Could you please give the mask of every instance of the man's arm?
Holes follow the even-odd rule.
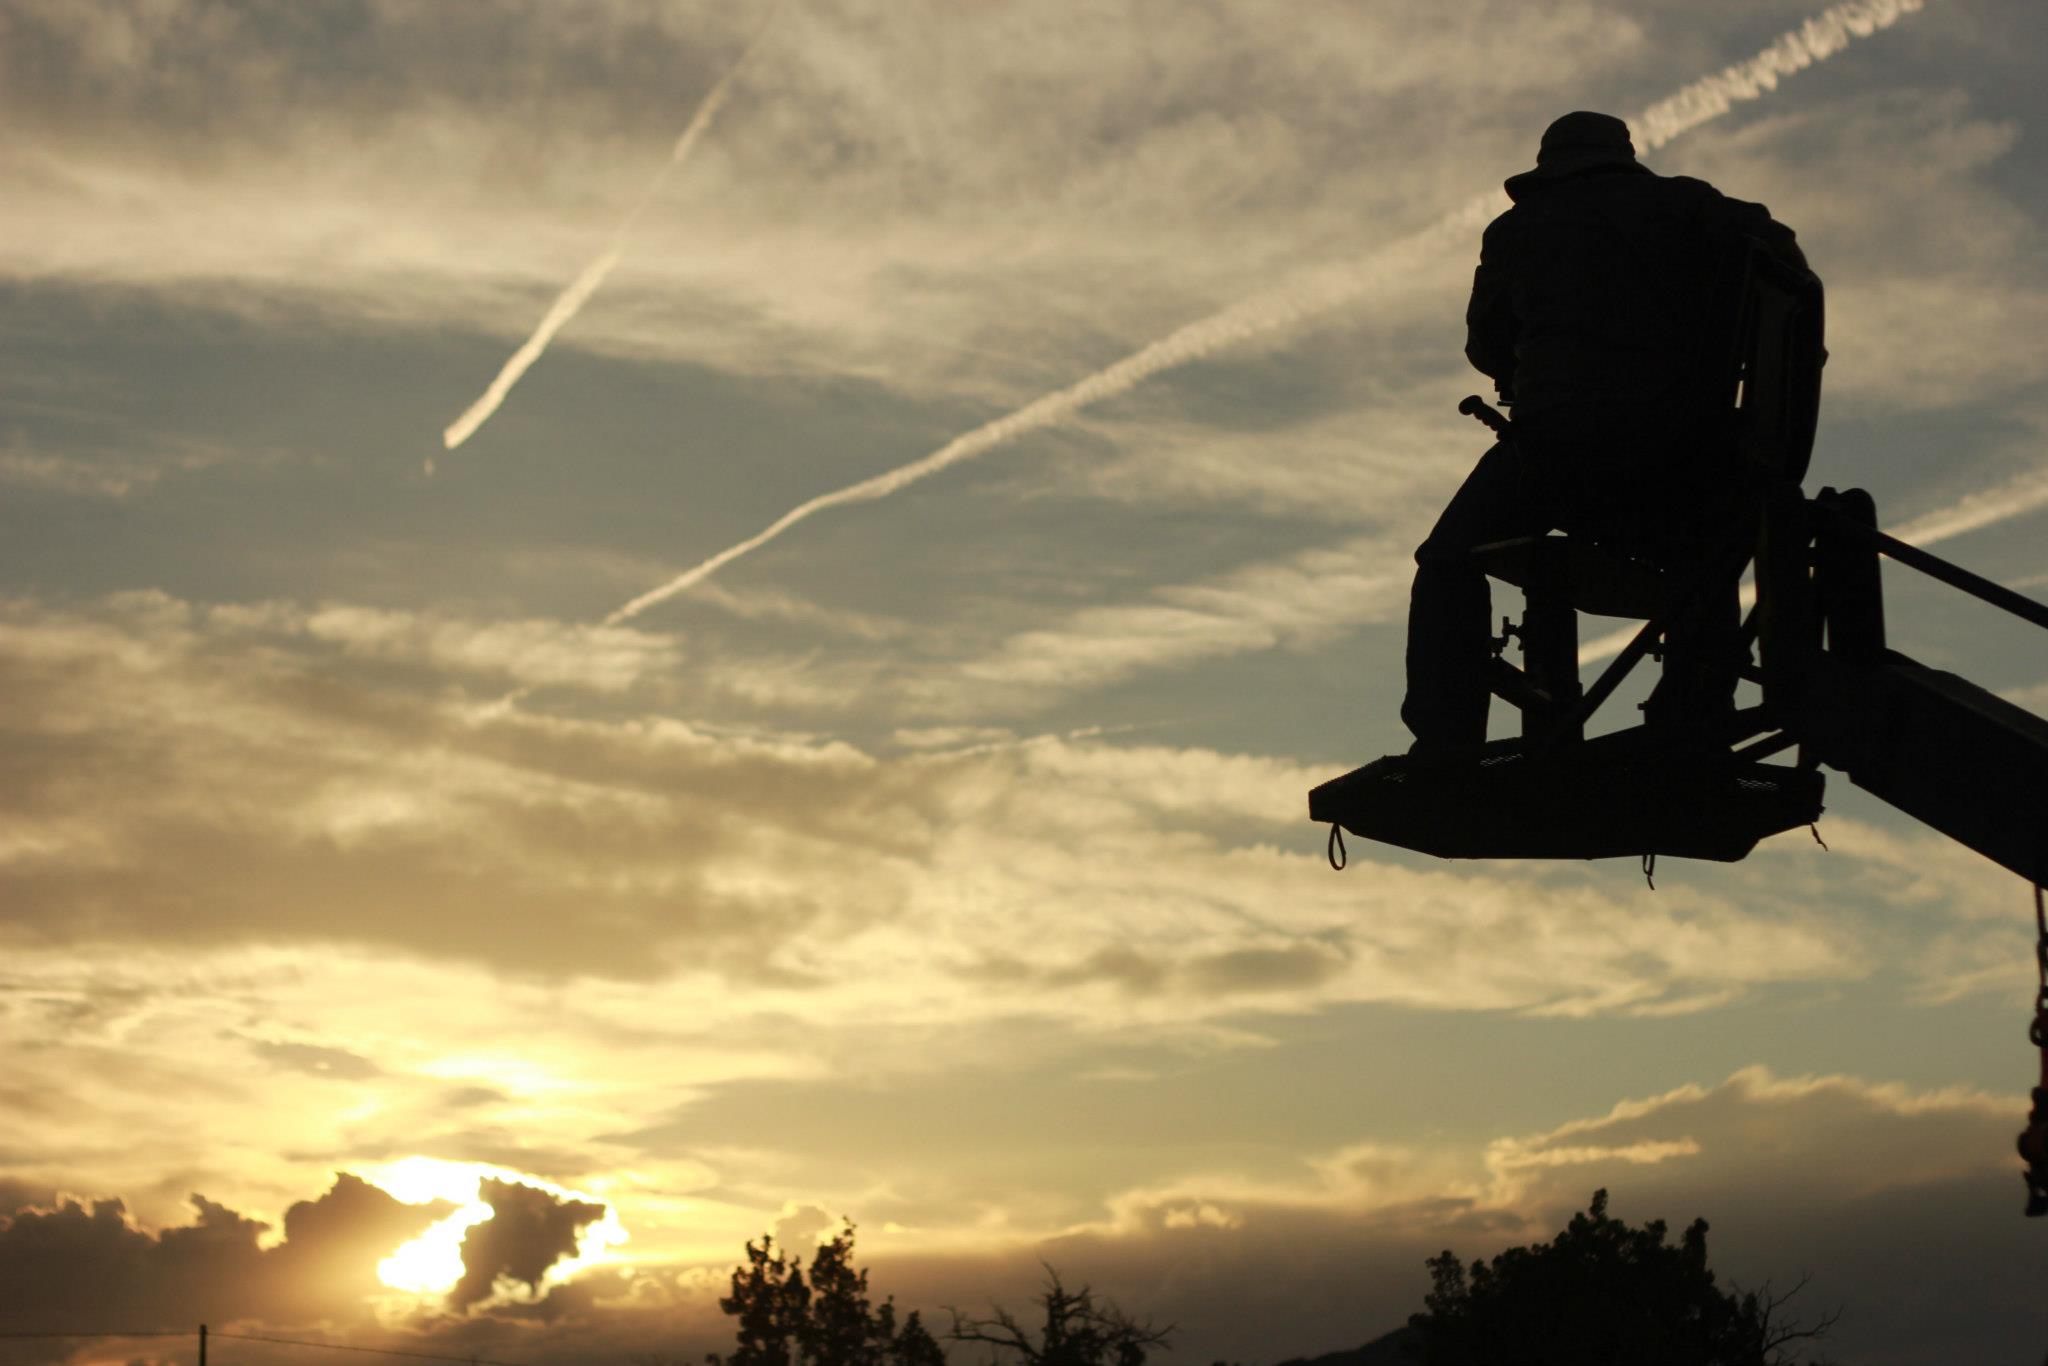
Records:
[[[1516,329],[1512,306],[1510,278],[1504,261],[1504,233],[1498,231],[1505,216],[1487,227],[1466,316],[1468,333],[1465,352],[1472,365],[1493,380],[1496,388],[1505,398],[1511,393],[1516,363],[1514,346]]]
[[[1811,268],[1798,243],[1793,229],[1774,219],[1764,205],[1718,194],[1716,226],[1724,230],[1749,236],[1761,241],[1780,261],[1811,274]]]

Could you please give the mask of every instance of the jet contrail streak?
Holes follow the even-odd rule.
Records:
[[[1891,534],[1914,545],[1925,546],[2023,515],[2048,505],[2048,469],[2038,469],[2014,477],[1997,486],[1969,494],[1946,507],[1933,510],[1896,528]]]
[[[1833,6],[1786,33],[1754,57],[1695,82],[1645,110],[1631,123],[1647,151],[1656,149],[1686,131],[1729,111],[1734,103],[1755,99],[1775,89],[1781,78],[1792,75],[1836,53],[1853,41],[1891,26],[1903,15],[1920,11],[1927,0],[1854,0]]]
[[[1100,401],[1122,394],[1155,374],[1192,362],[1223,348],[1341,306],[1419,267],[1439,248],[1468,240],[1470,232],[1499,212],[1506,199],[1497,191],[1477,196],[1429,226],[1360,261],[1321,268],[1181,328],[1100,371],[967,432],[919,460],[796,505],[760,531],[614,610],[603,621],[617,625],[686,590],[820,511],[879,498]],[[1855,38],[1867,36],[1922,8],[1927,0],[1852,0],[1833,6],[1786,33],[1754,57],[1688,85],[1642,112],[1634,122],[1647,151],[1727,112],[1737,102],[1759,98],[1786,76],[1826,58]]]
[[[541,354],[561,327],[571,320],[603,282],[621,258],[620,242],[616,236],[613,245],[591,262],[577,278],[555,300],[535,331],[509,358],[483,394],[443,433],[444,448],[452,450],[461,444],[493,414],[516,383]]]
[[[531,336],[512,354],[481,396],[443,432],[444,449],[452,450],[462,444],[494,413],[517,382],[539,358],[556,334],[575,316],[620,261],[629,233],[675,171],[688,157],[723,107],[734,81],[767,28],[765,22],[700,103],[686,127],[678,137],[669,156],[614,233],[610,243],[555,300]]]
[[[1420,265],[1433,249],[1467,233],[1496,210],[1494,198],[1488,195],[1387,249],[1367,263],[1325,268],[1185,326],[1098,372],[965,433],[918,460],[797,505],[762,530],[613,611],[604,621],[616,625],[698,584],[725,565],[776,538],[801,521],[832,507],[878,499],[1028,432],[1052,424],[1085,407],[1127,391],[1151,376],[1187,363],[1227,346],[1338,306],[1404,270]]]

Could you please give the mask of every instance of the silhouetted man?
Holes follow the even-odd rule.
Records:
[[[1676,565],[1695,555],[1735,511],[1730,454],[1705,448],[1685,400],[1694,387],[1712,263],[1721,245],[1747,234],[1804,270],[1793,232],[1772,219],[1764,206],[1728,198],[1701,180],[1656,175],[1637,161],[1626,124],[1608,115],[1580,111],[1558,118],[1543,134],[1536,168],[1504,182],[1514,205],[1487,227],[1467,315],[1467,356],[1513,407],[1515,435],[1486,452],[1418,550],[1408,629],[1408,692],[1401,711],[1419,754],[1465,755],[1484,743],[1490,695],[1486,680],[1491,622],[1490,589],[1469,552],[1480,544],[1557,529],[1588,536],[1623,552]],[[1673,632],[1660,701],[1666,714],[1726,711],[1735,685],[1733,594]]]

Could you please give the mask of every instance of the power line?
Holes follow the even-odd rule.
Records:
[[[423,1352],[400,1349],[360,1346],[328,1341],[295,1340],[261,1335],[243,1334],[215,1330],[210,1333],[213,1338],[307,1347],[417,1359],[464,1363],[470,1366],[523,1366],[523,1363],[511,1363],[473,1356]]]
[[[209,1330],[206,1336],[211,1338],[351,1352],[412,1359],[460,1363],[466,1366],[524,1366],[524,1364],[479,1357],[322,1341],[293,1339],[264,1335]],[[0,1340],[199,1337],[199,1332],[188,1330],[30,1332],[0,1331]]]
[[[167,1337],[196,1337],[194,1330],[155,1330],[131,1332],[107,1330],[92,1332],[30,1332],[0,1331],[0,1339],[13,1340],[40,1339],[156,1338]]]

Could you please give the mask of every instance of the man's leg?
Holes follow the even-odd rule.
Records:
[[[1674,610],[1665,636],[1662,676],[1643,708],[1646,721],[1667,729],[1674,739],[1723,747],[1734,710],[1734,697],[1746,651],[1741,632],[1738,569],[1728,563],[1725,578],[1704,585]],[[1683,578],[1696,572],[1718,556],[1729,556],[1744,511],[1741,489],[1724,477],[1710,478],[1711,463],[1702,455],[1686,460],[1646,490],[1646,505],[1652,509],[1673,575]],[[1746,534],[1753,542],[1753,522]]]
[[[1734,697],[1746,651],[1743,647],[1737,583],[1709,584],[1675,612],[1666,635],[1662,678],[1644,705],[1645,719],[1652,725],[1668,728],[1674,737],[1695,740],[1717,747],[1726,743],[1726,733],[1735,712]]]
[[[1483,745],[1491,696],[1486,679],[1491,637],[1491,597],[1487,580],[1470,557],[1472,548],[1489,542],[1548,531],[1552,524],[1546,496],[1528,458],[1515,442],[1504,441],[1487,450],[1415,553],[1418,569],[1413,582],[1407,640],[1407,692],[1400,714],[1415,737],[1415,751],[1456,751]]]

